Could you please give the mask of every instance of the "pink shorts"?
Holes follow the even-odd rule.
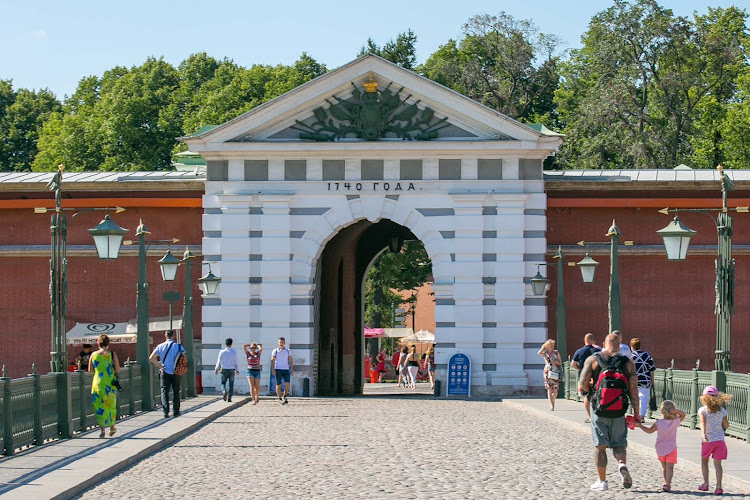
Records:
[[[675,464],[677,463],[677,449],[674,450],[668,454],[663,456],[658,456],[658,460],[661,462]]]
[[[723,460],[727,459],[728,452],[725,441],[715,441],[713,442],[702,442],[701,451],[701,458],[707,458],[712,457],[716,460]]]

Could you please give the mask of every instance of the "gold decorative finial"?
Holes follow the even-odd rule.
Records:
[[[363,85],[365,89],[366,92],[371,93],[376,92],[377,90],[378,83],[373,80],[373,77],[371,73],[369,76],[369,81],[364,83]]]

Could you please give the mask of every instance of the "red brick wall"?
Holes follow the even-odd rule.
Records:
[[[32,363],[36,363],[40,374],[49,371],[50,332],[49,257],[0,257],[0,319],[0,363],[6,365],[8,376],[17,377],[30,373]],[[116,261],[106,261],[93,257],[68,257],[67,330],[77,322],[123,322],[136,318],[137,253],[131,256],[121,255]],[[111,214],[111,218],[130,231],[124,238],[136,240],[135,229],[141,216],[151,232],[149,238],[164,239],[174,236],[182,240],[172,248],[176,257],[181,258],[185,244],[200,245],[202,236],[201,209],[149,209],[128,209],[120,214]],[[0,234],[0,245],[49,245],[49,216],[32,214],[27,210],[1,210],[2,230]],[[169,305],[160,297],[164,291],[174,290],[184,294],[184,268],[179,269],[175,282],[163,282],[157,261],[161,256],[148,255],[147,260],[147,280],[149,287],[149,317],[168,316]],[[92,239],[86,230],[101,221],[102,213],[83,213],[74,218],[68,234],[67,245],[93,245]],[[194,335],[200,336],[202,301],[199,288],[194,285]],[[135,358],[135,344],[113,347],[122,361]],[[201,274],[201,257],[196,257],[191,268],[191,282],[196,283]],[[68,352],[70,360],[80,351],[80,346],[70,346]],[[181,300],[174,303],[173,315],[182,315]],[[162,341],[164,334],[153,334],[155,340]]]
[[[710,255],[689,255],[684,262],[668,261],[662,250],[659,255],[635,255],[619,254],[622,330],[626,342],[633,337],[642,338],[642,348],[651,353],[659,367],[666,367],[673,358],[678,369],[694,368],[696,359],[701,359],[701,369],[713,369],[715,342],[714,290],[714,257]],[[548,209],[548,245],[570,245],[580,241],[606,241],[605,233],[615,218],[624,240],[633,240],[635,245],[661,245],[661,238],[655,233],[672,219],[652,209]],[[598,342],[602,341],[608,325],[609,254],[592,256],[601,264],[597,267],[594,283],[583,284],[579,268],[564,266],[564,284],[567,318],[567,339],[569,356],[581,345],[585,332],[594,332]],[[746,354],[750,348],[750,297],[750,256],[736,255],[735,312],[732,319],[732,367],[734,371],[750,372],[750,357]],[[691,239],[691,244],[716,245],[717,238],[715,226],[705,215],[685,213],[679,217],[687,226],[699,232]],[[734,245],[750,245],[750,214],[739,214],[733,218]],[[556,275],[554,271],[548,273],[551,284],[548,298],[549,336],[555,336]],[[565,260],[575,262],[581,259],[582,255],[568,255]]]

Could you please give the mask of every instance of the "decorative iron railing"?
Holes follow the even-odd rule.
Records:
[[[34,365],[29,376],[16,379],[5,377],[0,378],[0,453],[10,455],[23,448],[44,443],[53,439],[66,438],[97,426],[91,400],[92,374],[82,371],[38,375]],[[158,373],[149,365],[153,387],[153,401],[144,406],[142,388],[143,368],[139,365],[127,363],[120,371],[118,378],[123,390],[117,393],[117,418],[120,419],[143,411],[144,407],[155,408],[160,407],[160,397]],[[181,398],[187,398],[187,383],[184,375],[181,387]]]
[[[750,442],[750,374],[718,371],[700,371],[698,362],[693,370],[675,370],[673,360],[669,368],[657,368],[654,373],[654,391],[658,407],[663,400],[672,400],[679,409],[687,413],[682,425],[694,429],[698,428],[698,410],[701,406],[699,400],[703,388],[708,385],[714,385],[722,392],[732,395],[732,398],[726,406],[729,424],[727,434]],[[577,391],[578,374],[569,361],[564,364],[566,376],[559,395],[568,399],[580,401]],[[659,412],[648,412],[647,417],[660,418]]]

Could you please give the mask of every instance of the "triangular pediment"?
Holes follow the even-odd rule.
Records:
[[[368,54],[319,77],[253,109],[234,119],[210,130],[183,139],[192,150],[200,151],[208,143],[287,143],[405,141],[537,141],[546,135],[432,81],[374,55]]]

